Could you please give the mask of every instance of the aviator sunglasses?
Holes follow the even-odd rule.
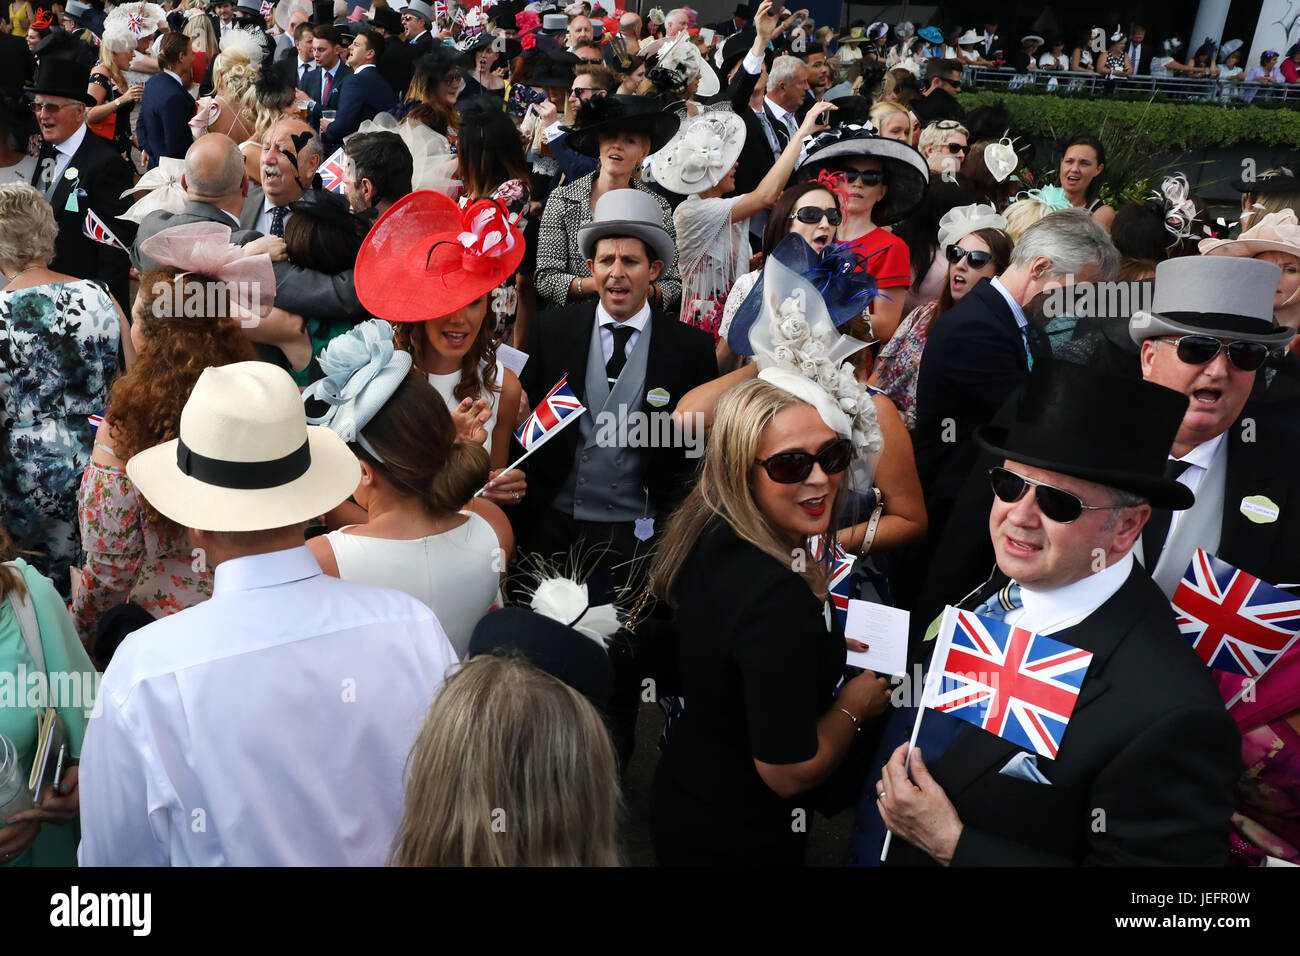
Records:
[[[814,455],[803,450],[778,453],[765,460],[756,460],[757,464],[763,467],[773,481],[782,484],[794,484],[804,481],[811,474],[814,462],[819,465],[824,473],[829,476],[845,471],[851,462],[853,449],[850,439],[839,439],[829,443]]]
[[[830,226],[839,226],[842,221],[842,215],[839,209],[833,208],[823,208],[815,206],[806,206],[797,210],[791,215],[791,219],[796,219],[805,224],[813,225],[818,224],[824,216]]]
[[[1067,524],[1077,520],[1084,510],[1114,511],[1117,506],[1086,506],[1076,495],[1055,487],[1028,479],[1002,467],[994,467],[989,470],[990,483],[996,496],[1005,503],[1019,502],[1030,486],[1034,487],[1037,506],[1044,516],[1056,523]]]
[[[1238,369],[1244,371],[1256,371],[1261,367],[1268,355],[1268,346],[1255,342],[1234,341],[1229,343],[1223,343],[1211,336],[1192,334],[1179,337],[1165,337],[1160,340],[1175,344],[1177,356],[1181,362],[1191,365],[1205,365],[1214,360],[1221,349],[1226,350],[1229,361]]]
[[[954,244],[947,247],[945,253],[949,262],[954,265],[960,263],[963,258],[967,258],[971,268],[976,269],[982,268],[992,260],[992,255],[991,251],[975,250],[968,250]]]

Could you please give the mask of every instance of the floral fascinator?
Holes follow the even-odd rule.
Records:
[[[303,393],[304,404],[312,400],[327,406],[322,414],[306,417],[309,424],[327,426],[347,442],[356,442],[378,461],[383,460],[363,436],[363,430],[393,395],[412,368],[412,355],[393,346],[393,327],[383,320],[372,319],[359,324],[345,334],[334,338],[319,355],[318,360],[325,377],[309,385]]]
[[[230,244],[231,228],[223,224],[208,222],[197,222],[167,228],[140,242],[139,249],[141,256],[185,273],[194,273],[215,278],[224,284],[233,316],[240,307],[248,314],[266,318],[273,308],[276,290],[275,274],[268,254],[249,255],[239,246]]]
[[[759,377],[811,404],[834,433],[851,440],[854,447],[853,477],[858,488],[869,488],[876,460],[884,444],[869,389],[857,379],[853,365],[846,360],[867,344],[839,332],[816,286],[773,255],[764,267],[761,316],[750,331],[750,341],[759,369]]]

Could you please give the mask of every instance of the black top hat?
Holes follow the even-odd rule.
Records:
[[[90,74],[90,68],[73,60],[57,57],[42,57],[32,82],[27,89],[28,94],[44,94],[72,99],[90,106],[96,105],[96,101],[87,92]]]
[[[400,35],[403,31],[399,13],[390,7],[374,8],[370,24],[384,29],[394,36]]]
[[[525,5],[519,0],[505,0],[497,4],[488,11],[489,20],[497,29],[512,30],[517,29],[516,14],[523,11]]]
[[[492,653],[504,655],[517,654],[584,695],[597,709],[603,711],[613,692],[614,675],[608,652],[599,647],[595,641],[560,622],[528,609],[507,607],[488,614],[475,626],[467,650],[467,658]]]
[[[675,135],[680,124],[678,116],[660,111],[654,98],[648,97],[611,94],[604,97],[592,97],[580,107],[572,130],[567,139],[568,146],[575,151],[591,157],[599,157],[599,138],[601,134],[626,131],[647,134],[651,141],[650,153],[658,151]]]
[[[745,4],[739,2],[731,15],[732,19],[739,18],[745,19],[747,20],[752,19],[753,14],[749,7]]]
[[[751,48],[756,34],[751,27],[747,27],[727,38],[722,45],[721,61],[719,70],[721,77],[725,80],[735,64],[744,58]]]
[[[1055,360],[1038,363],[1032,372],[1009,429],[986,424],[974,432],[981,447],[1007,459],[1141,495],[1155,507],[1180,510],[1192,507],[1194,496],[1188,487],[1165,476],[1165,464],[1188,407],[1188,396],[1154,383],[1114,375],[1069,362]]]
[[[527,78],[520,81],[527,86],[569,89],[574,79],[574,68],[580,61],[576,56],[562,51],[540,53],[535,58],[532,72]]]
[[[312,22],[318,24],[332,24],[334,17],[334,3],[330,0],[313,0],[312,7]]]

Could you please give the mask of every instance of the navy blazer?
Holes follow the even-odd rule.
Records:
[[[322,103],[323,84],[326,71],[319,67],[308,75],[303,91],[308,94],[313,102],[309,118],[312,126],[318,129],[322,110],[338,110],[342,92],[352,74],[351,68],[344,62],[340,61],[331,82],[328,98]]]
[[[397,105],[396,93],[376,68],[372,66],[353,73],[350,79],[343,85],[336,116],[323,135],[325,150],[327,156],[340,145],[344,137],[356,131],[361,123],[372,118],[378,113],[387,111]]]
[[[157,167],[160,157],[184,158],[189,146],[193,144],[193,136],[188,124],[195,112],[195,101],[183,85],[172,76],[163,71],[145,82],[136,129],[136,134],[141,150],[149,155],[148,169]]]

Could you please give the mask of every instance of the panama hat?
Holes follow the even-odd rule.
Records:
[[[179,437],[136,454],[127,463],[127,474],[143,497],[164,516],[187,528],[223,532],[268,530],[303,522],[331,510],[353,494],[361,479],[359,463],[340,437],[326,427],[308,426],[298,388],[288,373],[269,363],[251,361],[204,369],[179,417]]]
[[[579,246],[585,258],[592,259],[598,240],[608,236],[630,236],[642,239],[653,249],[656,257],[664,262],[665,267],[671,267],[676,262],[676,247],[662,223],[663,210],[652,194],[643,190],[627,188],[608,191],[597,200],[592,221],[583,225],[578,234]]]
[[[1236,257],[1226,253],[1176,258],[1160,262],[1156,267],[1154,292],[1150,312],[1138,311],[1130,318],[1129,333],[1135,343],[1159,336],[1198,334],[1281,347],[1287,344],[1294,335],[1293,330],[1277,325],[1273,318],[1273,303],[1282,272],[1276,264],[1257,259]]]
[[[502,207],[490,199],[472,202],[463,210],[445,194],[429,190],[408,193],[379,218],[363,243],[356,260],[354,283],[359,301],[372,316],[396,322],[419,322],[446,316],[486,295],[513,275],[524,256],[525,244],[521,233],[509,223]]]
[[[738,160],[746,139],[746,128],[743,119],[728,108],[708,109],[696,116],[683,118],[679,131],[665,147],[651,156],[651,169],[657,182],[674,193],[689,195],[707,191],[720,183]]]
[[[567,146],[574,151],[590,157],[599,157],[599,136],[605,133],[630,132],[647,134],[651,140],[650,153],[659,152],[677,132],[680,122],[676,115],[662,112],[654,98],[616,94],[610,94],[603,97],[593,97],[581,105],[576,116],[575,124],[567,138]]]
[[[1192,507],[1195,498],[1190,488],[1164,475],[1167,457],[1187,410],[1187,397],[1179,392],[1145,380],[1111,374],[1066,361],[1036,363],[1009,427],[986,425],[976,429],[975,438],[982,447],[998,457],[1141,495],[1154,506],[1177,511]]]

